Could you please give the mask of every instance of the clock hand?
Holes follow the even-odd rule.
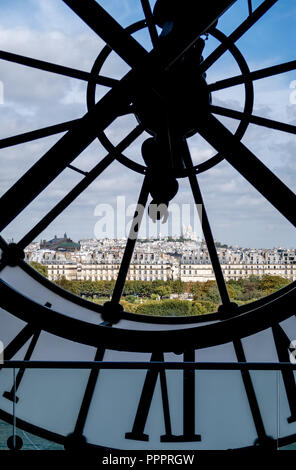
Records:
[[[168,208],[169,202],[177,194],[179,185],[173,174],[170,158],[171,149],[168,148],[168,142],[159,135],[155,138],[149,138],[143,142],[142,149],[142,155],[147,167],[147,172],[146,174],[149,191],[152,197],[152,202],[150,203],[148,212],[151,219],[155,222],[162,219],[162,223],[166,223],[168,216]]]

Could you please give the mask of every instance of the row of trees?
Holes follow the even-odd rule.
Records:
[[[126,281],[123,293],[123,296],[131,296],[135,295],[141,297],[150,297],[153,295],[159,296],[161,298],[170,296],[171,293],[181,294],[186,291],[186,283],[179,281],[161,281],[156,280],[154,281]],[[60,280],[55,281],[59,286],[76,294],[77,295],[82,295],[92,297],[94,296],[99,297],[109,297],[112,293],[116,281],[69,281],[65,279]]]
[[[122,301],[125,310],[137,313],[156,315],[173,315],[177,316],[196,315],[204,314],[213,312],[217,310],[220,303],[220,298],[217,284],[213,281],[204,282],[186,283],[186,287],[187,291],[193,294],[193,301],[171,300],[167,300],[152,302],[148,302],[138,305],[133,302],[131,303],[129,297],[124,297],[129,302]],[[279,276],[265,276],[261,278],[252,276],[247,279],[231,280],[226,283],[230,299],[240,305],[259,299],[276,291],[288,285],[290,281]]]
[[[166,281],[157,280],[153,281],[126,281],[123,293],[123,296],[128,296],[149,297],[155,295],[161,298],[169,297],[172,294],[178,294],[189,293],[193,294],[195,300],[206,300],[218,303],[220,298],[217,286],[215,281],[198,282],[183,282],[179,280],[171,281]],[[226,283],[230,298],[236,300],[244,302],[260,298],[273,292],[289,284],[290,281],[279,276],[270,276],[266,275],[261,278],[252,275],[248,279],[230,280]],[[112,293],[116,281],[69,281],[65,279],[54,281],[61,287],[78,295],[105,297],[109,297]]]
[[[218,289],[215,281],[198,282],[183,282],[180,280],[174,280],[166,281],[156,280],[154,281],[126,281],[121,302],[125,309],[132,312],[137,313],[157,315],[196,315],[215,311],[218,307],[220,303],[220,298]],[[290,280],[277,276],[266,275],[261,278],[252,275],[248,279],[230,280],[226,283],[229,295],[232,301],[242,304],[256,300],[278,290],[289,284]],[[57,285],[79,296],[84,296],[99,302],[111,296],[116,281],[70,281],[63,278],[59,280],[55,281]],[[191,301],[178,299],[174,300],[168,299],[171,294],[183,294],[185,293],[192,294],[193,298]],[[46,268],[38,263],[31,263],[32,266],[44,275],[46,275]]]
[[[148,301],[144,303],[131,303],[125,300],[122,300],[121,303],[125,310],[133,313],[149,315],[162,316],[187,316],[204,314],[216,311],[217,306],[213,302],[207,301],[191,301],[175,299],[176,300],[168,300],[166,299],[161,301]]]

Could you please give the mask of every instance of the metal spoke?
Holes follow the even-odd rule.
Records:
[[[131,114],[135,114],[135,110],[136,111],[134,106],[132,105],[128,105],[130,106],[126,106],[125,109],[122,110],[118,113],[118,117],[123,116],[125,116]]]
[[[139,65],[148,54],[145,48],[143,47],[122,27],[94,0],[84,0],[82,3],[81,0],[63,0],[78,16],[120,56],[126,63],[132,67]]]
[[[123,49],[128,49],[128,55],[134,65],[138,63],[144,64],[135,72],[131,71],[96,104],[93,109],[76,123],[72,127],[61,139],[6,192],[0,201],[0,210],[2,218],[0,226],[0,231],[8,224],[46,187],[94,140],[98,133],[106,128],[120,113],[125,106],[129,105],[141,77],[142,83],[151,86],[151,72],[158,71],[157,66],[151,68],[153,62],[144,60],[147,56],[147,51],[143,48],[94,1],[82,2],[75,0],[64,0],[78,11],[82,11],[94,27],[102,32],[105,40],[115,41],[115,46],[122,43]],[[219,8],[220,13],[235,0],[223,0]],[[22,192],[22,198],[17,197]]]
[[[296,203],[296,197],[294,193],[271,171],[221,123],[213,116],[213,115],[208,115],[203,118],[199,125],[199,132],[217,151],[221,152],[226,160],[255,188],[285,217],[296,227],[296,215],[295,211]]]
[[[238,85],[243,84],[247,81],[250,80],[254,81],[255,80],[266,78],[279,74],[291,71],[296,69],[296,60],[291,61],[257,70],[243,75],[239,75],[213,83],[208,85],[209,91],[215,91]]]
[[[7,243],[1,235],[0,238],[0,249],[3,250],[7,249],[8,245]]]
[[[260,19],[278,0],[265,0],[242,24],[237,28],[230,35],[225,42],[221,44],[204,60],[200,66],[201,71],[204,72],[220,58],[228,49],[228,43],[230,42],[235,43],[239,39]]]
[[[253,12],[252,4],[252,0],[248,0],[248,7],[249,15],[251,16]]]
[[[207,18],[202,18],[203,23],[199,25],[199,30],[196,30],[190,40],[188,37],[180,38],[177,46],[176,44],[177,49],[169,56],[165,70],[167,70],[179,59],[183,56],[185,52],[189,49],[197,42],[201,35],[207,32],[211,26],[213,26],[220,16],[221,16],[238,0],[219,0],[219,3],[217,2],[212,5],[212,10]]]
[[[93,109],[71,127],[69,131],[14,185],[4,195],[0,201],[0,209],[2,217],[0,228],[1,230],[9,223],[52,181],[94,140],[98,132],[105,129],[117,116],[125,105],[129,105],[135,87],[140,77],[146,85],[150,81],[147,77],[147,70],[154,72],[150,67],[153,62],[143,61],[147,56],[147,51],[143,48],[116,23],[97,3],[92,0],[83,3],[77,0],[63,0],[70,6],[75,6],[75,10],[86,12],[88,20],[93,21],[94,27],[99,29],[107,39],[115,38],[115,45],[120,44],[122,39],[123,50],[127,49],[131,60],[133,64],[143,62],[144,66],[140,68],[140,73],[129,72],[120,82],[117,86],[107,93]],[[233,0],[226,0],[219,3],[220,13],[232,4]],[[92,18],[92,9],[97,12]],[[22,192],[22,198],[17,197]],[[216,9],[215,17],[219,13]],[[100,19],[97,25],[98,15]],[[118,32],[119,36],[114,33]]]
[[[0,149],[1,149],[16,145],[21,144],[35,140],[53,135],[59,133],[65,132],[69,130],[78,120],[78,119],[69,121],[55,125],[24,133],[14,136],[2,139],[0,139]]]
[[[130,265],[134,250],[144,211],[148,200],[149,192],[147,180],[145,176],[144,180],[139,197],[137,205],[130,230],[129,236],[126,245],[118,274],[112,296],[112,303],[119,303],[123,290],[127,275]]]
[[[87,172],[80,169],[74,166],[69,164],[67,167],[72,170],[76,172],[85,176],[87,175]]]
[[[89,81],[91,77],[90,73],[76,69],[40,60],[33,59],[33,58],[4,51],[0,51],[0,59],[16,63],[33,68],[73,78],[78,79],[85,81]],[[93,79],[97,83],[108,87],[112,87],[118,83],[119,80],[103,76],[98,76]]]
[[[118,115],[124,106],[126,106],[130,103],[135,77],[130,71],[120,82],[117,86],[111,89],[85,116],[78,120],[64,136],[9,189],[0,199],[0,211],[1,215],[0,230],[5,227],[43,190],[97,137],[98,133],[108,127]],[[21,199],[18,194],[22,194]]]
[[[296,126],[269,119],[258,116],[253,115],[249,115],[247,119],[251,123],[262,126],[272,129],[278,130],[292,134],[296,134]],[[242,112],[218,106],[210,105],[210,109],[212,113],[228,117],[235,119],[242,120],[246,115]]]
[[[158,72],[159,62],[153,63],[157,57],[155,50],[149,53],[122,27],[94,0],[85,0],[82,2],[79,0],[63,0],[85,23],[109,45],[125,62],[133,68],[145,65],[144,70],[142,70],[141,78],[144,79],[145,75],[145,71],[149,71],[150,85],[154,74]],[[237,0],[220,0],[215,5],[207,18],[202,18],[197,30],[192,35],[192,37],[180,37],[178,44],[175,44],[175,50],[171,51],[167,50],[164,58],[162,50],[162,62],[163,68],[168,68],[183,55],[185,51],[191,47],[206,30]],[[151,60],[145,62],[148,56]]]
[[[2,255],[3,257],[3,252],[8,248],[8,244],[7,243],[3,238],[4,237],[0,236],[0,248],[2,251]],[[1,260],[0,261],[0,273],[6,266],[6,262],[5,262]]]
[[[265,428],[257,398],[250,372],[249,370],[241,370],[241,374],[245,389],[250,409],[258,437],[259,441],[263,443],[267,437]],[[243,363],[247,363],[246,358],[243,346],[241,339],[237,339],[233,341],[233,345],[238,362]]]
[[[87,419],[89,412],[90,407],[94,394],[100,372],[100,369],[91,369],[85,390],[76,422],[74,432],[73,434],[77,437],[78,436],[82,436]],[[98,348],[94,357],[94,361],[103,361],[105,352],[105,348]]]
[[[149,32],[152,44],[154,48],[157,46],[158,40],[158,35],[155,23],[154,22],[151,7],[149,0],[141,0],[141,3],[142,7],[145,17]]]
[[[200,189],[197,179],[196,174],[192,172],[189,177],[189,180],[195,203],[197,207],[201,207],[201,222],[202,228],[209,253],[219,292],[221,298],[222,304],[226,306],[230,304],[230,300],[226,285],[219,260],[210,225]],[[188,147],[187,143],[188,142],[184,141],[184,163],[187,168],[191,168],[193,165],[190,153]]]
[[[18,242],[18,246],[23,249],[37,237],[43,230],[47,228],[49,224],[69,206],[101,173],[116,159],[116,152],[122,152],[135,140],[143,133],[141,126],[137,126],[131,133],[116,146],[115,151],[111,154],[109,154],[96,165],[64,198],[45,216],[38,222],[34,228],[30,231]]]

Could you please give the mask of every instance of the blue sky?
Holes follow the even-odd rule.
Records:
[[[90,70],[104,43],[60,0],[2,0],[0,4],[0,49],[22,54],[84,70]],[[265,247],[280,246],[295,247],[294,228],[280,215],[225,161],[198,177],[215,238],[223,242],[244,246]],[[80,117],[86,112],[86,84],[73,79],[54,75],[2,61],[0,65],[0,78],[4,85],[4,102],[0,116],[0,138]],[[125,196],[127,205],[136,202],[141,183],[141,177],[116,163],[41,234],[43,238],[51,238],[56,232],[59,236],[65,231],[75,239],[94,236],[94,228],[98,219],[96,209],[100,203],[115,205],[116,196]],[[238,47],[245,57],[251,70],[295,59],[295,23],[296,5],[290,0],[278,0],[265,17],[237,42]],[[296,191],[294,158],[296,149],[295,139],[290,135],[250,125],[243,139],[244,143],[292,189]],[[289,102],[291,81],[296,79],[296,71],[255,82],[255,103],[254,114],[295,124],[296,118],[295,106]],[[80,180],[81,176],[66,169],[5,231],[3,236],[17,240],[28,230]],[[1,178],[1,194],[5,191],[62,136],[58,135],[23,145],[0,150]],[[100,0],[99,3],[125,27],[143,17],[139,0]],[[236,4],[224,15],[218,26],[226,34],[230,34],[247,16],[247,0],[237,0]],[[208,83],[239,73],[237,65],[229,54],[225,54],[208,72]],[[242,109],[244,101],[244,91],[241,85],[213,95],[214,103],[234,109]],[[106,154],[99,142],[95,142],[76,159],[75,164],[86,171]],[[135,123],[135,117],[130,117],[116,120],[106,132],[113,142],[118,142],[130,131]],[[196,135],[190,142],[194,162],[202,161],[213,154],[212,148]],[[104,65],[103,74],[119,78],[129,70],[113,52]],[[192,199],[188,182],[181,180],[179,193],[173,202],[181,204],[191,203]],[[140,147],[143,137],[125,153],[141,163]],[[144,33],[136,36],[147,48],[151,48],[148,35]],[[205,54],[209,53],[217,44],[216,40],[208,39]],[[238,123],[228,119],[221,120],[233,131]],[[97,100],[108,90],[104,87],[98,87]],[[263,0],[253,0],[254,8],[261,4]],[[155,226],[153,230],[165,232],[165,228]],[[172,233],[178,233],[181,227],[172,227]]]

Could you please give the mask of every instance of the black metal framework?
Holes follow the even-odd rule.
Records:
[[[3,281],[0,281],[0,292],[2,299],[2,308],[22,320],[30,324],[32,328],[38,328],[53,334],[79,343],[97,347],[103,346],[109,349],[136,352],[171,352],[177,350],[182,353],[188,349],[198,349],[226,343],[257,333],[295,315],[294,306],[296,291],[293,286],[283,294],[279,292],[272,302],[267,301],[256,308],[242,312],[239,307],[237,313],[224,321],[204,322],[185,321],[179,323],[186,323],[186,328],[178,329],[178,320],[172,323],[176,326],[171,329],[159,329],[153,318],[149,323],[156,327],[145,330],[132,330],[121,328],[120,324],[111,328],[109,324],[102,323],[97,325],[64,315],[34,301],[14,290]],[[171,324],[168,319],[164,324]],[[129,315],[128,319],[133,320]],[[118,321],[118,317],[114,319]]]
[[[103,131],[119,115],[135,112],[134,106],[130,106],[135,96],[152,89],[157,97],[163,93],[164,68],[168,72],[179,56],[195,44],[201,32],[235,2],[228,0],[215,5],[210,17],[205,16],[204,21],[191,37],[179,38],[178,44],[170,51],[159,50],[159,37],[154,23],[152,10],[148,0],[141,1],[145,19],[124,30],[95,0],[89,0],[83,3],[73,0],[65,0],[66,4],[93,30],[108,44],[99,55],[90,73],[3,51],[0,55],[1,59],[48,72],[83,80],[88,82],[87,101],[89,112],[82,118],[1,140],[0,147],[5,148],[68,130],[67,134],[58,141],[0,200],[1,216],[1,229],[8,224],[57,176],[67,167],[83,175],[84,179],[16,244],[21,250],[36,237],[96,178],[116,159],[131,169],[146,174],[146,167],[128,159],[122,153],[144,130],[143,126],[139,126],[116,147],[107,138]],[[252,1],[248,1],[249,16],[227,37],[217,29],[211,27],[210,32],[221,44],[199,65],[202,74],[226,52],[230,51],[240,68],[241,75],[208,85],[208,91],[212,92],[240,84],[245,85],[245,106],[243,112],[211,105],[209,107],[210,114],[206,112],[197,127],[198,132],[218,150],[218,154],[207,161],[193,167],[188,154],[186,168],[175,170],[176,176],[189,178],[195,201],[203,201],[197,181],[194,183],[194,174],[205,171],[225,158],[294,225],[294,212],[295,196],[282,182],[239,142],[250,123],[295,134],[295,126],[252,115],[254,96],[253,81],[269,77],[295,69],[296,60],[252,72],[235,44],[240,38],[270,10],[277,0],[265,0],[254,11]],[[88,173],[72,166],[71,161],[93,140],[97,135],[109,153]],[[207,216],[203,205],[203,228],[223,305],[228,305],[229,315],[233,312],[215,249]],[[112,49],[133,68],[121,81],[102,75],[100,71]],[[124,257],[112,302],[118,303],[133,251],[134,241],[128,240],[130,254]],[[133,33],[144,27],[148,29],[154,49],[150,54],[132,37]],[[234,136],[211,115],[218,114],[238,119],[240,123]],[[95,104],[95,92],[97,84],[112,88],[99,103]],[[237,159],[237,153],[244,155],[243,159]],[[149,82],[145,75],[149,68]],[[63,158],[54,158],[58,154],[63,154]],[[162,58],[161,67],[159,63],[160,53]],[[22,198],[17,197],[22,190]]]
[[[194,371],[198,369],[237,370],[241,373],[259,442],[263,446],[268,440],[249,370],[281,370],[291,411],[291,423],[295,418],[295,383],[293,371],[296,367],[290,364],[247,364],[241,339],[271,326],[280,361],[287,360],[287,338],[277,324],[295,314],[295,282],[279,292],[251,304],[238,307],[230,301],[198,180],[198,175],[225,159],[289,221],[296,226],[295,209],[296,197],[241,141],[250,123],[295,135],[296,126],[253,115],[254,93],[253,82],[296,69],[296,60],[252,71],[235,43],[280,0],[263,0],[255,10],[251,0],[247,0],[248,16],[228,37],[216,27],[216,21],[236,0],[213,1],[211,11],[207,12],[193,31],[188,31],[167,47],[158,33],[149,0],[140,0],[144,15],[144,19],[124,29],[94,0],[62,0],[107,44],[98,56],[90,72],[83,71],[0,50],[0,59],[87,82],[87,113],[81,118],[28,132],[0,140],[0,149],[6,148],[63,132],[67,133],[0,198],[0,230],[4,229],[60,174],[67,168],[79,173],[84,178],[15,244],[8,244],[0,237],[0,247],[3,252],[0,270],[7,266],[17,266],[43,285],[60,296],[100,314],[105,321],[97,326],[65,316],[46,305],[41,305],[17,292],[3,281],[0,282],[1,307],[28,323],[5,349],[5,356],[10,359],[31,338],[25,359],[29,360],[39,338],[40,331],[46,331],[70,340],[96,347],[95,361],[90,363],[59,363],[9,362],[0,367],[20,368],[12,390],[6,392],[6,398],[16,401],[16,391],[27,367],[86,368],[91,370],[72,438],[81,438],[100,369],[147,369],[147,375],[133,429],[126,437],[145,439],[144,429],[157,378],[160,377],[166,433],[162,438],[163,442],[197,441],[201,438],[195,431],[192,413],[194,406],[192,399],[195,392]],[[149,165],[141,165],[126,157],[123,152],[147,129],[139,117],[139,103],[147,93],[159,104],[159,109],[166,108],[168,119],[162,124],[167,131],[166,138],[159,139],[182,150],[182,164],[176,167],[168,161],[168,172],[176,178],[188,178],[195,203],[202,205],[202,228],[210,256],[222,304],[218,312],[206,316],[183,318],[156,318],[124,312],[119,303],[133,253],[140,224],[139,207],[145,208],[149,198]],[[103,307],[97,306],[64,291],[35,273],[23,260],[23,250],[97,178],[116,160],[131,170],[144,175],[137,208],[121,265],[111,301]],[[182,133],[168,110],[166,87],[181,59],[197,47],[203,33],[210,34],[220,42],[219,46],[199,64],[200,98],[208,97],[208,103],[196,112],[193,130]],[[171,369],[184,369],[184,436],[173,436],[171,427],[165,371]],[[194,350],[226,343],[231,342],[239,362],[234,364],[194,363]],[[240,68],[240,75],[206,84],[206,93],[202,88],[206,83],[200,78],[228,50]],[[244,84],[245,102],[242,112],[210,104],[210,93]],[[218,152],[215,156],[194,167],[186,140],[190,133],[199,132]],[[105,131],[116,118],[126,114],[135,114],[140,124],[116,146],[107,138]],[[97,137],[109,153],[87,173],[72,164],[73,160],[93,142]],[[152,352],[151,363],[121,363],[103,362],[105,348],[121,351]],[[102,75],[100,70],[113,50],[132,68],[121,80]],[[153,49],[149,54],[131,35],[143,28],[148,29]],[[64,444],[66,439],[20,421],[20,426],[38,434]],[[126,320],[155,326],[142,331],[120,329],[120,320]],[[184,354],[184,363],[164,363],[163,353],[175,351],[177,343],[178,352]],[[238,120],[239,124],[233,135],[214,115],[226,116]],[[101,85],[111,89],[96,103],[96,87]],[[158,329],[158,325],[175,325],[174,329]],[[6,413],[0,411],[0,418],[11,420]],[[295,440],[295,434],[282,441]]]
[[[72,0],[64,2],[91,28],[108,43],[99,55],[90,73],[76,70],[2,51],[0,58],[45,71],[88,81],[87,102],[89,111],[83,118],[0,140],[1,149],[67,130],[67,134],[32,167],[0,200],[2,229],[8,224],[66,167],[83,174],[84,178],[46,215],[16,244],[14,258],[49,225],[92,182],[116,159],[131,169],[146,174],[146,167],[133,162],[123,155],[122,151],[133,143],[136,138],[140,136],[144,129],[141,125],[136,128],[115,147],[107,138],[103,131],[113,119],[122,114],[136,112],[130,105],[135,95],[131,87],[136,84],[137,94],[142,93],[151,87],[157,95],[161,94],[163,77],[157,60],[159,53],[159,38],[153,19],[150,4],[147,0],[141,2],[145,19],[129,27],[125,30],[98,4],[93,0],[82,3]],[[214,27],[209,32],[221,43],[200,65],[201,72],[205,72],[225,51],[230,51],[240,68],[241,75],[207,85],[210,92],[241,84],[245,84],[245,106],[242,112],[211,105],[200,121],[197,130],[218,150],[218,154],[200,165],[193,167],[190,155],[187,147],[185,154],[185,168],[176,170],[176,177],[189,177],[195,203],[202,204],[203,210],[202,219],[203,229],[222,302],[219,316],[239,314],[230,301],[216,251],[209,222],[195,173],[203,172],[225,158],[283,214],[291,223],[295,224],[294,207],[295,195],[245,147],[240,142],[249,124],[252,123],[294,134],[295,126],[282,123],[252,115],[254,96],[253,81],[296,69],[296,60],[253,72],[249,70],[247,63],[235,44],[253,25],[263,17],[276,2],[276,0],[264,0],[256,10],[252,10],[252,2],[248,1],[249,17],[227,37]],[[85,172],[71,165],[71,161],[92,141],[97,135],[109,153],[90,172]],[[103,63],[113,49],[134,69],[120,81],[104,76],[100,73]],[[129,238],[112,299],[112,305],[119,302],[133,252],[136,240]],[[196,30],[193,38],[180,39],[179,44],[174,51],[166,54],[165,69],[169,70],[169,64],[175,63],[175,57],[195,42],[199,36]],[[131,35],[143,27],[148,27],[154,50],[148,54]],[[209,113],[219,114],[241,120],[234,136]],[[113,88],[99,103],[95,104],[95,90],[97,85],[104,85]],[[212,14],[218,16],[234,2],[220,2],[219,8]],[[2,267],[12,259],[3,255]],[[149,66],[149,84],[143,75]],[[140,203],[147,201],[148,194],[139,198]],[[55,154],[63,152],[63,158],[56,159]],[[236,154],[241,154],[245,158],[238,159]],[[22,189],[22,198],[17,197]],[[8,247],[3,244],[4,253]],[[18,262],[24,265],[20,258]]]
[[[160,357],[155,355],[153,359],[159,359],[148,362],[122,362],[103,361],[97,360],[89,362],[85,361],[74,361],[70,362],[56,361],[6,361],[2,364],[1,368],[14,370],[19,369],[23,370],[32,369],[49,370],[53,369],[64,370],[90,370],[90,378],[88,382],[87,389],[83,402],[84,404],[89,399],[96,380],[101,370],[147,370],[147,377],[152,374],[154,382],[158,374],[163,378],[166,371],[173,370],[180,370],[187,374],[191,374],[198,370],[203,371],[240,371],[243,376],[248,375],[253,371],[277,371],[283,374],[288,373],[293,373],[296,369],[296,365],[289,362],[276,363],[272,362],[268,363],[237,362],[233,363],[229,362],[221,363],[187,361],[185,362],[166,362]],[[18,418],[0,410],[0,419],[12,424],[21,429],[62,445],[67,449],[70,443],[74,442],[76,446],[76,451],[82,444],[85,449],[98,449],[101,447],[89,444],[84,441],[79,440],[85,419],[85,410],[81,408],[76,425],[76,432],[68,436],[64,436],[28,423]],[[284,437],[280,437],[275,441],[266,436],[263,429],[263,435],[259,441],[254,443],[254,446],[261,446],[270,450],[278,448],[295,442],[296,434],[292,434]],[[166,442],[166,437],[169,437],[168,442],[177,442],[182,440],[177,436],[166,434],[161,441]],[[142,424],[141,421],[146,418],[139,415],[135,422],[141,428]],[[255,447],[252,446],[241,448],[241,450],[248,450]],[[133,438],[133,433],[128,433],[127,438]],[[196,435],[194,440],[200,440],[200,436]],[[166,430],[170,430],[169,422],[166,426]],[[143,435],[141,440],[145,441],[147,436]],[[188,389],[190,395],[192,392],[192,388]],[[102,354],[98,352],[96,359]],[[145,385],[151,387],[151,382]],[[193,359],[188,356],[187,359]]]
[[[151,370],[155,371],[172,370],[224,370],[247,371],[278,371],[283,372],[296,370],[296,364],[289,362],[200,362],[191,361],[181,362],[175,362],[171,361],[155,360],[147,362],[139,361],[135,362],[121,361],[101,361],[97,360],[91,361],[35,361],[13,360],[5,360],[1,366],[4,369],[22,368],[27,369],[78,369],[101,370]]]
[[[45,71],[88,81],[87,102],[89,111],[83,118],[4,139],[0,143],[1,149],[67,130],[67,134],[32,167],[0,200],[2,227],[14,219],[21,210],[66,167],[83,174],[84,178],[40,221],[10,250],[9,256],[5,256],[8,247],[3,243],[2,267],[13,262],[25,267],[23,261],[17,256],[32,241],[96,178],[116,159],[132,169],[145,175],[146,167],[131,161],[121,153],[145,130],[141,124],[136,128],[115,147],[103,134],[103,130],[117,115],[122,115],[123,109],[128,113],[135,111],[129,104],[133,99],[132,85],[137,85],[137,94],[152,86],[156,94],[161,93],[162,85],[158,78],[162,73],[157,62],[159,38],[154,24],[149,2],[142,0],[145,19],[124,30],[93,0],[83,3],[72,0],[66,2],[97,34],[109,43],[99,55],[90,73],[80,71],[2,51],[0,58]],[[219,152],[216,156],[200,165],[193,167],[187,147],[185,154],[185,167],[178,176],[183,177],[188,176],[195,202],[203,205],[202,224],[222,302],[220,314],[214,314],[205,320],[212,320],[245,312],[245,308],[236,310],[230,301],[216,251],[211,230],[203,200],[195,174],[204,171],[225,158],[289,220],[295,225],[294,209],[295,195],[239,142],[250,122],[295,134],[295,126],[281,123],[252,115],[254,96],[253,81],[295,69],[296,60],[253,72],[250,71],[246,62],[234,43],[259,20],[265,15],[276,2],[275,0],[266,0],[253,12],[251,2],[248,2],[249,16],[228,38],[216,29],[211,28],[211,34],[222,43],[200,64],[201,72],[206,71],[225,51],[229,50],[240,67],[241,75],[208,85],[208,89],[212,92],[241,83],[245,85],[245,107],[243,112],[210,105],[209,112],[240,119],[240,124],[234,136],[209,113],[205,113],[202,120],[203,124],[199,123],[198,130]],[[90,171],[84,172],[70,163],[91,140],[97,135],[110,153]],[[115,50],[134,69],[120,81],[101,75],[100,71],[111,50]],[[119,303],[136,240],[129,238],[112,299],[112,306]],[[149,54],[130,35],[144,27],[148,27],[154,50]],[[172,54],[167,54],[165,61],[166,70],[176,60],[172,58],[188,48],[188,43],[193,44],[199,36],[196,31],[192,42],[187,37],[185,43],[180,37],[180,44]],[[95,103],[95,89],[98,84],[113,88],[99,103]],[[218,16],[234,2],[226,1],[213,13]],[[148,84],[143,75],[148,67],[153,69],[153,77]],[[139,202],[144,203],[148,196],[147,192],[139,197]],[[177,323],[182,321],[156,319],[152,321]],[[64,158],[55,159],[55,154],[63,151]],[[244,155],[243,159],[237,159],[237,153]],[[22,188],[22,198],[17,197]],[[127,315],[120,313],[122,319]],[[185,322],[194,320],[185,318]],[[53,159],[58,161],[52,165]]]

